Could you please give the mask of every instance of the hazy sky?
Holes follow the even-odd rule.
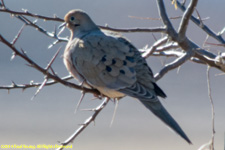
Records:
[[[211,137],[211,109],[207,91],[206,66],[188,62],[180,68],[179,73],[175,70],[170,72],[158,82],[159,86],[163,89],[168,96],[168,98],[162,101],[164,105],[181,126],[193,143],[193,145],[189,145],[177,135],[172,132],[160,121],[135,99],[128,97],[120,101],[114,122],[111,128],[110,125],[114,109],[114,103],[110,102],[97,118],[95,125],[91,124],[73,143],[73,149],[86,150],[94,149],[103,150],[134,150],[138,149],[145,150],[196,150],[203,144],[209,141]],[[55,145],[58,141],[62,142],[72,134],[86,118],[93,113],[79,110],[75,115],[74,111],[78,100],[81,95],[79,91],[57,84],[43,89],[32,102],[31,99],[37,89],[17,90],[11,90],[9,95],[7,90],[0,90],[0,145],[15,144],[24,144],[29,145],[46,144]],[[85,10],[97,24],[102,25],[107,24],[112,27],[122,28],[137,27],[154,27],[163,25],[160,21],[133,19],[128,16],[159,18],[156,2],[147,0],[132,1],[128,0],[38,0],[6,0],[5,2],[8,8],[19,11],[22,9],[27,9],[31,12],[43,15],[52,16],[55,14],[62,18],[69,10],[77,8]],[[35,82],[42,82],[44,79],[43,75],[34,69],[27,66],[25,61],[18,57],[10,61],[12,51],[0,42],[0,85],[8,85],[13,81],[17,83],[28,83],[32,80]],[[47,48],[54,40],[49,38],[30,27],[26,27],[16,45],[16,48],[25,50],[30,57],[43,67],[45,67],[58,48],[62,45],[64,49],[66,43],[59,44],[50,49]],[[215,105],[215,126],[216,130],[215,143],[215,148],[219,150],[223,149],[225,125],[225,107],[224,93],[225,75],[215,76],[221,72],[215,69],[211,69],[210,72],[212,88],[212,94]],[[197,8],[202,18],[210,18],[203,22],[216,32],[218,32],[223,29],[225,25],[224,12],[225,0],[200,0],[198,4]],[[0,13],[0,34],[4,36],[7,40],[11,41],[23,24],[20,21],[6,13]],[[148,44],[150,45],[155,41],[151,33],[124,34],[137,48],[141,48]],[[201,46],[207,35],[191,22],[187,34],[194,41]],[[164,63],[170,63],[173,59],[149,57],[148,61],[155,74],[162,68]],[[61,57],[58,57],[52,66],[59,76],[65,76],[69,74],[65,68]],[[81,105],[81,109],[96,107],[101,101],[97,100],[91,100],[92,95],[87,95]],[[37,24],[49,31],[53,31],[55,26],[60,24],[56,22],[45,22],[39,19]],[[181,10],[175,10],[170,2],[166,2],[166,6],[169,16],[173,17],[182,15]],[[221,51],[223,52],[225,48],[212,46],[208,48],[216,54]],[[180,20],[173,20],[173,24],[177,28]],[[158,39],[162,36],[159,34],[154,34]],[[62,35],[69,36],[69,32],[67,31]],[[209,39],[210,42],[217,43],[214,39]],[[59,53],[62,55],[63,51]]]

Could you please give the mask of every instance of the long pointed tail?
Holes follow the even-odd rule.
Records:
[[[192,144],[188,137],[187,136],[178,124],[173,118],[167,111],[160,102],[161,101],[155,102],[151,102],[144,100],[139,99],[144,105],[160,119],[172,129],[184,139],[190,144]]]

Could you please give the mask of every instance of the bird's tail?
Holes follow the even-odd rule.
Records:
[[[143,104],[152,112],[160,119],[172,129],[184,139],[190,144],[192,144],[191,142],[187,136],[178,124],[173,118],[167,111],[160,102],[160,101],[155,102],[151,102],[144,100],[139,99],[142,103]]]

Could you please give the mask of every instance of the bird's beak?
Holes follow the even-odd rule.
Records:
[[[64,28],[65,27],[67,23],[65,22],[63,23],[60,25],[59,25],[58,29]]]

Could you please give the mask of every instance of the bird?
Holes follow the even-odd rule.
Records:
[[[68,12],[65,16],[63,26],[66,26],[70,31],[70,37],[64,51],[63,58],[64,63],[68,71],[81,85],[98,90],[103,95],[113,99],[119,99],[128,96],[138,99],[141,103],[170,128],[174,130],[179,135],[190,144],[192,144],[189,138],[161,103],[158,97],[166,98],[166,95],[161,88],[157,85],[152,71],[138,49],[128,40],[124,36],[101,30],[94,22],[85,11],[79,9],[75,9]]]

